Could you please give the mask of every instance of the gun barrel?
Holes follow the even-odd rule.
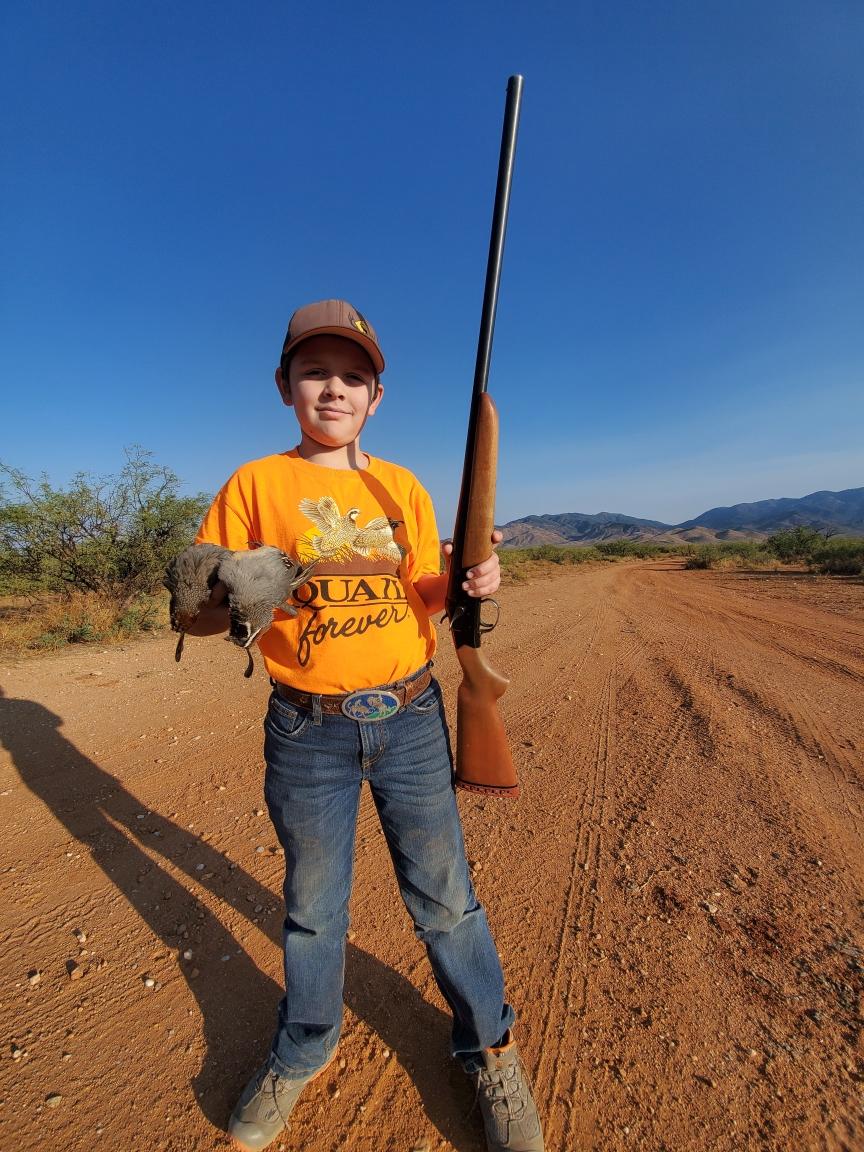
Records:
[[[452,626],[455,622],[454,606],[461,603],[462,611],[472,615],[474,625],[454,631],[457,647],[472,634],[479,637],[476,623],[477,611],[470,606],[460,591],[465,571],[488,556],[494,519],[495,479],[497,463],[497,421],[493,407],[490,415],[487,387],[510,198],[524,78],[519,74],[509,77],[499,159],[497,181],[473,389],[461,486],[453,537],[453,550],[447,596],[447,610]],[[494,437],[491,459],[488,452],[489,429],[494,423]],[[472,548],[478,536],[484,536],[480,555]],[[471,535],[472,552],[466,546],[466,538]],[[486,511],[479,515],[481,505]]]
[[[517,74],[510,77],[508,83],[489,251],[474,381],[475,394],[486,391],[487,387],[507,223],[524,78]]]

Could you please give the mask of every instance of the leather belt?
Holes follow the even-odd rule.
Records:
[[[300,691],[288,685],[277,681],[273,682],[274,691],[282,698],[295,706],[312,711],[316,700],[320,702],[321,712],[328,715],[341,714],[352,715],[342,707],[354,697],[379,694],[395,697],[398,702],[398,709],[394,706],[393,711],[400,710],[406,706],[430,685],[432,678],[431,666],[427,665],[412,677],[389,685],[375,686],[355,692],[335,695],[322,694],[318,695]],[[367,717],[355,716],[355,718],[376,718],[371,715]]]

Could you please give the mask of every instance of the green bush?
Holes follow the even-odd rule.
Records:
[[[816,549],[825,542],[825,536],[817,530],[808,526],[799,525],[793,529],[781,531],[770,536],[765,543],[766,549],[784,563],[809,563]]]
[[[683,551],[685,558],[684,568],[689,569],[711,569],[717,567],[743,567],[757,565],[763,565],[771,559],[771,555],[767,551],[763,542],[748,540],[741,541],[725,541],[695,545],[687,545]]]
[[[126,604],[118,614],[112,625],[112,633],[119,636],[130,636],[142,631],[148,632],[156,630],[164,616],[164,596],[139,596],[130,603]]]
[[[511,581],[518,582],[530,578],[542,565],[573,566],[601,560],[601,556],[595,549],[590,547],[541,545],[528,548],[503,548],[498,552],[502,570]]]
[[[684,567],[688,569],[707,569],[723,566],[759,565],[778,561],[789,564],[804,564],[825,574],[838,575],[860,575],[864,570],[864,538],[829,538],[812,528],[798,527],[794,529],[774,534],[765,541],[740,541],[686,546]]]
[[[18,470],[0,462],[0,470],[18,498],[11,502],[0,488],[0,593],[45,592],[87,592],[125,606],[158,586],[168,561],[190,542],[210,499],[204,495],[178,496],[179,479],[170,469],[151,463],[149,453],[136,446],[126,451],[126,464],[117,476],[101,478],[80,471],[66,488],[53,487],[46,476],[35,482]]]
[[[644,559],[672,553],[676,550],[676,546],[656,544],[649,541],[635,541],[618,539],[600,542],[595,546],[598,552],[605,557],[626,558],[637,558]]]
[[[528,559],[544,561],[562,565],[579,565],[599,558],[594,548],[575,546],[571,547],[561,546],[543,545],[525,550]]]
[[[864,539],[835,537],[824,541],[812,551],[811,562],[822,574],[855,576],[864,573]]]
[[[689,554],[687,556],[684,563],[684,568],[690,570],[702,570],[714,567],[719,557],[716,551],[709,545],[705,545]]]
[[[0,650],[20,654],[33,650],[60,648],[71,643],[123,641],[139,633],[161,627],[167,620],[167,593],[161,589],[153,595],[139,595],[126,602],[119,602],[110,596],[90,592],[48,593],[8,599],[0,608]]]
[[[71,643],[82,643],[91,642],[103,639],[103,634],[96,629],[88,614],[67,613],[63,615],[57,625],[39,634],[35,639],[32,646],[36,648],[58,648]]]

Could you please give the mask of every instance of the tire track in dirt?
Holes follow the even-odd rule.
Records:
[[[861,838],[862,816],[861,804],[852,793],[852,788],[860,788],[853,759],[845,755],[823,723],[816,718],[804,694],[780,686],[767,665],[759,665],[758,686],[736,683],[736,692],[745,700],[756,718],[770,720],[777,736],[788,748],[788,765],[795,773],[819,798],[818,811],[827,841],[850,865],[854,863],[848,856],[849,832],[857,841]]]
[[[753,723],[762,728],[766,719],[773,723],[776,737],[789,746],[789,758],[796,775],[818,792],[822,812],[831,813],[841,807],[848,817],[855,838],[861,835],[861,806],[849,785],[858,792],[857,771],[861,763],[860,757],[850,754],[815,714],[808,697],[816,688],[824,692],[825,676],[836,677],[837,662],[820,656],[807,661],[804,679],[783,680],[782,688],[772,670],[776,665],[779,651],[787,657],[798,655],[790,645],[778,644],[776,630],[772,628],[754,631],[754,614],[726,610],[721,602],[709,617],[698,593],[693,596],[692,607],[704,623],[699,634],[712,635],[724,651],[735,650],[736,674],[718,674],[716,657],[712,654],[706,682],[713,682],[716,691],[729,689],[749,708]],[[677,687],[686,692],[684,704],[690,707],[692,689],[684,685],[701,684],[703,678],[697,670],[695,680],[680,677]],[[846,833],[837,834],[828,828],[830,839],[841,852]],[[712,706],[710,700],[704,714],[705,732],[710,735]],[[677,626],[678,644],[685,640],[685,630]],[[653,623],[656,639],[657,619]],[[675,661],[681,665],[680,654]]]
[[[586,930],[592,939],[596,934],[599,912],[597,900],[591,900],[591,895],[598,896],[599,877],[606,864],[604,853],[604,828],[607,811],[607,783],[610,772],[614,770],[615,745],[616,685],[616,671],[613,666],[606,675],[585,799],[581,812],[584,867],[575,903],[571,903],[575,916],[568,911],[562,923],[562,931],[573,930],[587,918],[580,939]],[[573,955],[566,977],[566,988],[560,992],[561,1010],[578,1019],[583,1016],[589,999],[590,968]],[[579,1126],[579,1115],[571,1106],[567,1111],[564,1126],[564,1147],[573,1146]],[[567,1085],[567,1101],[571,1104],[581,1093],[580,1065],[575,1061]],[[547,1097],[550,1104],[556,1097],[565,1062],[560,1056],[555,1062]],[[592,872],[595,879],[593,886],[587,881]],[[556,984],[553,988],[553,997],[560,991]],[[574,876],[578,866],[574,859]]]
[[[550,1038],[563,1032],[562,1018],[572,1008],[577,1011],[584,1006],[586,996],[584,974],[573,961],[573,939],[578,930],[592,932],[596,923],[596,906],[588,900],[590,884],[589,871],[596,877],[601,853],[601,821],[605,782],[609,719],[609,689],[612,677],[608,672],[589,740],[592,754],[589,763],[583,763],[585,783],[580,804],[574,815],[572,847],[562,911],[555,934],[556,942],[552,954],[551,1015],[540,1048],[538,1067],[545,1073],[550,1054]],[[548,1102],[554,1097],[560,1065],[557,1060],[555,1073],[548,1089]],[[577,979],[581,983],[577,1003],[572,1000]]]
[[[814,700],[822,700],[824,709],[830,707],[836,716],[840,700],[847,697],[849,679],[855,683],[859,678],[855,670],[822,653],[810,656],[779,640],[775,629],[754,631],[751,617],[721,610],[715,613],[714,628],[724,633],[736,649],[736,672],[726,675],[726,685],[749,710],[754,724],[761,727],[766,720],[773,725],[775,737],[789,747],[789,761],[797,776],[819,795],[823,814],[846,813],[853,837],[859,840],[862,832],[861,785],[862,759],[851,742],[817,715]],[[838,830],[829,823],[825,829],[836,850],[844,852],[849,829]],[[774,669],[789,666],[783,656],[802,661],[800,674],[779,680]],[[853,713],[861,696],[856,687],[846,701]],[[826,681],[829,676],[835,687],[826,693]],[[814,628],[807,630],[812,635],[821,637]]]
[[[776,766],[785,762],[779,747],[770,742],[765,746],[746,740],[739,757],[732,735],[737,742],[753,726],[754,740],[766,723],[766,718],[755,706],[750,716],[743,717],[733,700],[736,691],[727,681],[724,669],[732,667],[740,677],[741,666],[748,666],[748,657],[741,658],[742,649],[751,634],[768,643],[765,633],[770,634],[770,626],[760,632],[755,630],[752,620],[748,622],[749,631],[743,631],[740,621],[736,621],[737,628],[726,627],[722,621],[719,626],[698,595],[676,603],[676,618],[668,630],[675,638],[674,645],[664,645],[656,634],[650,646],[654,652],[658,647],[664,652],[664,659],[654,662],[656,672],[678,695],[681,706],[696,712],[696,728],[689,724],[681,735],[683,749],[690,748],[725,773],[746,768],[745,746],[749,743],[755,760],[753,771],[737,779],[738,788],[742,787],[741,800],[745,811],[752,810],[753,814],[762,813],[761,831],[775,837],[774,829],[792,828],[792,844],[806,843],[810,835],[807,818],[795,817],[796,810],[803,814],[808,804],[813,809],[813,798],[799,798],[797,805],[793,802],[789,817],[780,824],[776,823],[778,794],[765,786],[774,776],[775,780],[786,782],[782,769],[778,774]],[[753,1115],[760,1117],[760,1138],[754,1141],[753,1147],[787,1148],[791,1146],[809,1146],[805,1141],[800,1144],[788,1135],[775,1144],[769,1133],[784,1130],[776,1122],[776,1101],[761,1092],[761,1084],[757,1081],[748,1089],[753,1094]],[[824,1068],[824,1062],[797,1049],[789,1049],[799,1051],[797,1060],[811,1078],[811,1086],[821,1092],[831,1092],[831,1072]],[[655,631],[657,624],[665,622],[664,614],[668,609],[652,610],[651,597],[640,597],[641,622],[649,633]],[[682,869],[673,866],[649,871],[645,881],[630,886],[638,892],[662,872],[679,877],[671,897],[678,902],[684,897],[680,886]],[[788,747],[802,738],[813,719],[811,711],[805,706],[798,710],[803,713],[796,731],[790,731],[784,735],[783,743]],[[776,663],[776,655],[764,650],[754,662],[754,675],[765,677],[765,672]],[[688,633],[692,634],[694,628],[710,639],[700,655],[689,651]],[[637,686],[643,701],[650,699],[656,708],[659,683],[652,688],[650,682],[644,681]],[[662,600],[662,581],[636,573],[635,581],[657,583],[657,599]],[[860,701],[858,708],[851,707],[850,718],[861,729]],[[820,812],[830,801],[829,795],[824,792],[815,807]],[[750,923],[758,932],[760,920],[756,917],[742,922],[745,932]],[[630,823],[631,830],[639,826],[639,804]],[[701,1147],[717,1145],[703,1132]],[[645,855],[645,837],[634,849],[640,855]],[[673,1138],[668,1147],[691,1147],[685,1139],[676,1144]],[[661,794],[662,781],[656,784],[652,781],[651,793]],[[843,864],[854,871],[854,859],[847,856]],[[739,891],[734,872],[728,880],[735,891]],[[848,827],[841,835],[841,842],[850,843]],[[855,836],[857,829],[852,827],[852,837],[857,843],[860,857],[860,837]],[[800,701],[790,700],[790,713],[797,709]],[[781,1046],[772,1049],[782,1058],[786,1049]],[[645,1147],[667,1147],[666,1143],[646,1143]],[[852,1114],[846,1104],[841,1110],[848,1119]],[[686,758],[690,753],[684,752],[684,761],[677,770],[686,769]],[[830,663],[825,672],[834,679]],[[784,846],[784,840],[774,841],[779,849]],[[846,747],[854,747],[851,738],[847,738]],[[725,617],[721,603],[718,617]],[[818,732],[819,721],[812,725]],[[777,1087],[777,1096],[782,1095],[781,1088]],[[608,1147],[619,1147],[617,1143],[610,1143]],[[733,1111],[728,1113],[730,1121],[734,1115]],[[849,1131],[856,1130],[853,1121]],[[777,927],[784,927],[782,918]],[[741,974],[745,975],[748,969],[744,967]],[[760,768],[763,772],[760,780],[758,773]],[[679,862],[683,865],[685,861],[683,855]],[[777,1011],[777,1005],[772,1005],[772,1011]],[[781,852],[774,852],[777,857],[781,858]],[[782,978],[788,983],[789,979],[787,975]],[[673,1114],[668,1123],[675,1121]],[[819,1146],[829,1147],[821,1141]],[[745,1118],[747,1112],[738,1114]],[[729,1146],[739,1147],[737,1142]],[[854,887],[849,895],[854,896]],[[673,854],[672,862],[678,858]],[[670,1139],[668,1129],[665,1136]]]
[[[582,1119],[572,1104],[579,1093],[578,1039],[573,1034],[590,998],[589,985],[592,969],[589,956],[601,913],[603,876],[608,870],[605,847],[610,772],[614,772],[617,683],[627,681],[644,655],[642,641],[622,618],[615,598],[606,596],[601,583],[588,627],[573,636],[574,655],[568,672],[573,691],[546,716],[544,742],[555,749],[558,760],[569,765],[565,784],[560,777],[554,780],[554,797],[548,795],[548,811],[557,817],[552,834],[543,842],[543,853],[553,873],[562,877],[557,903],[561,910],[555,924],[545,926],[545,936],[551,941],[542,970],[552,967],[552,988],[537,986],[536,995],[544,997],[550,1006],[537,1057],[538,1098],[555,1126],[560,1126],[565,1148],[574,1140]],[[529,976],[528,1002],[533,1000],[538,968],[535,964]],[[530,652],[532,668],[543,654]]]
[[[568,659],[561,664],[560,621],[538,633],[533,631],[527,636],[520,633],[521,644],[510,639],[495,652],[495,657],[507,671],[513,684],[533,683],[549,686],[550,692],[527,695],[522,691],[508,692],[503,698],[501,707],[509,732],[525,731],[533,736],[556,727],[564,682],[578,685],[591,658],[595,654],[608,609],[606,597],[600,597],[589,604],[567,636],[573,652],[566,652]]]
[[[495,922],[507,924],[501,937],[508,984],[517,992],[518,1006],[542,1001],[547,1007],[540,1021],[533,1011],[519,1025],[524,1052],[537,1051],[537,1097],[549,1112],[548,1127],[552,1134],[569,1120],[573,1103],[560,1098],[572,1095],[572,1039],[570,1025],[587,996],[581,984],[588,969],[580,956],[596,917],[594,896],[602,855],[601,845],[611,686],[610,605],[602,583],[594,595],[567,605],[566,612],[572,627],[568,649],[560,645],[560,608],[556,628],[558,643],[532,626],[530,617],[516,630],[513,647],[494,652],[494,663],[506,666],[514,686],[529,681],[547,685],[549,690],[523,699],[508,694],[507,725],[518,755],[525,793],[519,809],[532,808],[535,819],[517,819],[529,835],[529,849],[543,864],[544,873],[555,881],[557,913],[553,918],[538,915],[538,892],[530,870],[520,869],[500,883],[492,872],[482,874],[483,888],[496,887],[496,895],[486,903]],[[551,775],[550,767],[566,763],[566,773]],[[555,985],[550,993],[550,972]]]

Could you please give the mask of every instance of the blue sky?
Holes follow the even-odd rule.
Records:
[[[295,444],[293,417],[279,402],[272,379],[289,314],[302,303],[331,296],[349,298],[377,328],[387,360],[385,401],[363,435],[366,449],[411,467],[433,493],[443,533],[450,530],[461,471],[507,76],[524,73],[525,93],[490,383],[502,420],[498,522],[533,513],[618,511],[677,523],[714,505],[864,485],[864,200],[864,8],[859,2],[642,2],[373,4],[105,3],[6,0],[0,26],[2,261],[0,304],[1,460],[61,483],[77,470],[117,472],[124,445],[141,444],[180,475],[187,490],[215,491],[239,463]]]

